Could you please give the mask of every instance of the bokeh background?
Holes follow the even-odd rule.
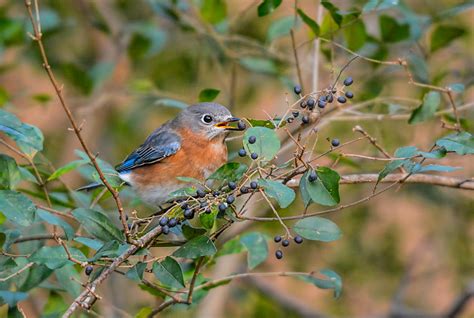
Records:
[[[53,68],[64,87],[67,100],[80,121],[84,121],[83,132],[90,147],[108,162],[117,163],[144,140],[151,131],[175,115],[183,105],[196,102],[202,89],[213,88],[221,91],[215,100],[228,106],[237,117],[266,119],[268,115],[281,115],[287,108],[286,100],[296,100],[291,88],[298,80],[288,25],[293,25],[295,1],[286,0],[273,12],[263,17],[257,16],[257,7],[263,1],[241,0],[218,1],[196,0],[83,0],[69,1],[39,1],[44,42]],[[344,232],[343,238],[331,243],[307,243],[286,251],[284,261],[269,258],[257,271],[309,271],[329,267],[342,276],[345,289],[340,299],[334,299],[331,293],[289,278],[279,278],[239,280],[211,291],[205,299],[190,309],[178,306],[164,312],[163,317],[298,317],[322,314],[333,317],[371,317],[388,316],[402,304],[416,312],[434,316],[446,310],[474,279],[474,209],[472,192],[419,184],[403,186],[355,207],[328,215]],[[367,2],[393,3],[387,9],[365,10],[356,20],[336,30],[328,11],[323,8],[320,23],[323,36],[365,56],[380,60],[408,59],[416,81],[443,86],[463,82],[465,89],[455,97],[459,106],[473,100],[474,66],[474,3],[454,0],[372,1],[330,1],[344,12],[362,10]],[[15,113],[25,122],[38,126],[45,135],[45,154],[58,167],[76,158],[74,150],[80,148],[74,134],[68,131],[68,124],[41,65],[37,49],[25,32],[30,30],[22,0],[0,0],[0,107]],[[436,139],[448,133],[440,122],[453,123],[450,115],[409,126],[405,114],[418,105],[425,90],[411,85],[403,68],[356,59],[343,74],[353,76],[354,104],[370,101],[359,113],[341,113],[320,129],[321,141],[315,151],[319,153],[329,147],[324,138],[354,139],[352,128],[359,124],[392,154],[397,147],[413,145],[427,151]],[[154,306],[158,300],[117,274],[101,290],[104,300],[97,304],[103,317],[130,317],[146,306]],[[309,91],[315,71],[313,44],[314,36],[299,18],[293,29],[304,86]],[[353,55],[327,42],[321,42],[318,69],[318,88],[327,87],[341,68]],[[241,270],[245,265],[245,255],[223,256],[205,273],[206,277],[217,278]],[[384,165],[359,158],[338,163],[339,174],[379,172]],[[30,318],[42,316],[49,292],[42,290],[21,305]],[[464,168],[450,175],[472,177],[474,170],[472,157],[447,156],[441,163]],[[241,223],[226,235],[257,229],[271,236],[283,232],[276,223]],[[351,202],[370,193],[372,185],[343,185],[341,191],[342,202]],[[300,0],[296,4],[310,17],[317,19],[318,1]],[[433,33],[438,26],[448,26],[458,31],[443,34],[440,47],[433,50]],[[378,155],[368,143],[356,143],[346,150],[351,153]],[[147,209],[128,191],[123,191],[128,208],[147,213]],[[472,132],[473,111],[468,108],[461,111],[464,127]],[[81,186],[85,181],[73,171],[64,178],[71,187]],[[391,17],[396,24],[383,36],[380,24],[381,17]],[[474,305],[471,301],[460,317],[474,317]],[[304,207],[295,205],[281,215],[299,214]],[[229,143],[232,157],[241,145],[238,139]],[[265,208],[257,203],[251,213],[257,214]],[[442,109],[449,109],[448,101],[443,98]],[[72,300],[65,295],[60,301],[67,304]],[[385,114],[376,118],[370,114]],[[165,248],[156,254],[169,252]]]

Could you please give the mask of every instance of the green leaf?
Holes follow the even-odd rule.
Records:
[[[423,103],[412,112],[411,116],[408,121],[409,124],[413,124],[417,123],[422,122],[433,117],[437,110],[439,106],[441,101],[441,97],[439,92],[431,91],[424,95],[423,99]]]
[[[50,181],[54,180],[71,171],[89,162],[88,160],[76,160],[71,162],[70,162],[54,171],[47,180]]]
[[[49,268],[54,270],[63,266],[69,261],[68,256],[63,246],[43,246],[38,250],[30,256],[29,260],[38,264],[46,265]],[[68,247],[68,249],[72,257],[84,263],[87,259],[81,251],[75,248]]]
[[[410,26],[407,24],[399,24],[395,19],[390,16],[384,15],[380,15],[379,21],[382,39],[385,42],[398,42],[408,38],[410,35]]]
[[[439,172],[451,172],[462,169],[463,168],[457,167],[453,167],[449,166],[432,164],[427,164],[429,165],[422,166],[419,171],[420,172],[436,171]]]
[[[281,119],[266,120],[262,120],[252,119],[247,118],[247,119],[252,127],[265,127],[271,129],[275,129],[280,123]],[[284,120],[280,126],[281,127],[282,127],[287,123]]]
[[[0,190],[0,211],[7,219],[16,224],[22,226],[27,226],[31,225],[34,221],[36,208],[32,201],[20,193],[8,190]]]
[[[273,21],[268,30],[267,35],[267,39],[270,43],[271,42],[278,38],[289,35],[292,28],[294,24],[295,18],[292,16],[287,16],[274,21]]]
[[[124,183],[119,176],[118,173],[111,164],[99,158],[96,158],[96,161],[103,173],[106,179],[110,184],[110,185],[114,187],[118,187]],[[82,167],[86,172],[86,177],[98,183],[102,184],[98,173],[94,167],[93,167],[87,154],[79,150],[75,150],[75,154],[81,158],[81,159],[86,161],[91,164]]]
[[[55,291],[51,291],[49,294],[47,302],[44,306],[42,310],[42,317],[52,318],[59,317],[68,309],[68,305],[61,295]],[[78,285],[80,284],[75,284]]]
[[[318,24],[311,18],[307,15],[300,9],[296,9],[298,14],[301,18],[304,23],[310,28],[314,35],[315,36],[319,36],[320,32],[320,28]]]
[[[211,212],[209,213],[200,213],[199,215],[199,219],[201,224],[205,229],[209,230],[213,228],[217,215],[219,211],[216,206],[212,206],[211,208]]]
[[[153,311],[154,310],[150,307],[142,307],[137,314],[135,314],[134,318],[148,318]]]
[[[72,214],[81,224],[88,233],[101,240],[107,242],[112,240],[123,241],[124,237],[123,233],[112,223],[106,215],[100,212],[94,210],[82,208],[78,208],[73,211]]]
[[[210,256],[216,253],[216,248],[214,244],[211,239],[204,235],[200,236],[194,238],[187,242],[172,254],[174,257],[189,258],[194,259],[203,256]]]
[[[246,234],[240,238],[240,242],[244,245],[248,252],[247,259],[248,266],[250,270],[254,269],[256,267],[267,259],[268,255],[268,248],[265,236],[260,233],[256,232]]]
[[[339,26],[338,25],[334,20],[330,13],[328,13],[323,16],[323,20],[321,24],[320,31],[320,35],[323,36],[330,36],[334,33],[339,30]]]
[[[363,10],[364,14],[365,13],[372,10],[379,11],[388,9],[396,6],[399,4],[399,0],[370,0],[364,5]]]
[[[86,68],[80,65],[73,63],[65,63],[61,65],[62,75],[81,93],[85,95],[89,95],[93,91],[94,85],[93,79],[89,73],[88,73]]]
[[[15,160],[11,157],[4,154],[0,154],[0,189],[6,189],[11,190],[21,181],[22,177],[19,169],[17,165]]]
[[[270,197],[277,200],[278,203],[281,208],[285,208],[289,206],[294,200],[296,196],[294,190],[288,187],[280,182],[276,181],[263,179],[259,179],[258,184],[263,188],[265,193]]]
[[[320,167],[316,170],[317,178],[314,182],[309,182],[308,177],[310,172],[305,173],[302,178],[302,182],[305,182],[304,188],[309,196],[313,202],[323,205],[328,206],[332,206],[337,204],[340,202],[339,189],[339,182],[340,178],[339,174],[335,171],[329,168],[325,167]]]
[[[24,300],[28,298],[28,293],[20,292],[14,292],[2,290],[0,290],[0,305],[7,304],[10,308],[15,307],[17,303]]]
[[[22,152],[32,157],[39,151],[43,150],[43,142],[44,138],[42,133],[37,127],[23,123],[14,115],[1,109],[0,110],[0,132],[2,132],[14,140]]]
[[[221,256],[233,254],[237,254],[245,251],[246,249],[245,247],[240,240],[240,237],[236,237],[226,242],[225,243],[218,251],[216,255],[216,257]]]
[[[420,55],[413,53],[409,53],[407,57],[408,62],[408,66],[410,70],[414,76],[416,80],[421,82],[424,83],[428,83],[430,78],[429,73],[428,66],[425,59]]]
[[[39,218],[40,218],[44,221],[54,225],[60,226],[64,231],[67,240],[71,240],[74,236],[75,232],[71,225],[70,225],[64,220],[44,210],[40,209],[39,208],[36,212]]]
[[[128,50],[128,54],[132,60],[136,62],[144,58],[149,58],[158,53],[163,48],[166,41],[166,33],[158,28],[156,24],[149,22],[139,22],[132,25],[132,34],[131,39],[129,43]]]
[[[85,237],[75,237],[73,240],[90,248],[94,250],[99,250],[104,244],[104,243],[98,240],[93,239]]]
[[[66,291],[68,293],[74,297],[76,297],[82,292],[81,286],[76,282],[81,279],[80,275],[73,264],[68,264],[54,271],[56,277],[59,283]],[[75,278],[77,281],[75,281],[71,278]]]
[[[460,93],[464,92],[465,88],[465,85],[461,83],[456,83],[448,85],[448,89],[449,87],[453,92]]]
[[[248,166],[244,164],[240,163],[232,162],[230,162],[223,165],[211,175],[208,179],[213,180],[236,181],[240,180],[247,170]]]
[[[272,160],[279,150],[281,145],[278,137],[275,131],[268,128],[262,127],[252,127],[246,130],[244,135],[243,140],[244,147],[248,154],[255,153],[257,154],[259,159],[264,161],[268,161]],[[254,144],[250,144],[247,139],[251,136],[256,136],[256,141]]]
[[[159,262],[155,262],[153,265],[153,272],[156,278],[164,285],[168,287],[177,288],[183,288],[185,287],[183,275],[182,270],[180,264],[176,260],[171,257],[167,256],[163,261]]]
[[[202,0],[200,11],[202,16],[204,20],[212,24],[216,24],[226,19],[227,13],[227,6],[225,0]]]
[[[302,275],[296,276],[300,279],[307,282],[312,284],[321,289],[334,289],[334,297],[337,298],[341,296],[342,290],[342,280],[340,276],[336,273],[328,269],[324,269],[319,272],[329,279],[323,279],[317,278],[311,275]]]
[[[265,0],[258,6],[257,10],[259,18],[260,17],[267,15],[274,11],[282,2],[282,0]]]
[[[367,38],[367,35],[364,23],[362,20],[357,20],[349,23],[343,30],[344,37],[348,48],[353,51],[356,51],[363,47]]]
[[[143,279],[144,272],[147,266],[147,263],[142,262],[138,262],[128,271],[127,272],[125,276],[130,279],[134,281],[139,282]]]
[[[454,26],[442,25],[438,25],[431,35],[431,52],[435,52],[435,51],[444,47],[450,44],[454,40],[462,36],[466,33],[465,29],[460,27]]]
[[[209,102],[213,101],[219,94],[220,92],[221,91],[216,89],[210,88],[202,90],[199,94],[199,102]]]
[[[339,8],[338,8],[330,2],[328,1],[321,1],[321,5],[326,9],[328,10],[334,22],[340,27],[343,19],[343,17],[340,13],[340,12]]]
[[[436,145],[440,147],[444,147],[448,151],[453,151],[460,155],[474,154],[474,137],[470,133],[466,132],[461,132],[459,133],[455,133],[444,137],[436,141]]]
[[[18,290],[24,292],[32,289],[36,287],[49,277],[53,271],[46,266],[42,265],[35,264],[27,270],[24,277],[18,285]],[[26,264],[22,265],[22,269],[23,268]]]
[[[293,230],[298,234],[304,238],[311,240],[315,240],[319,241],[328,242],[336,240],[340,238],[342,234],[338,226],[333,222],[331,220],[320,217],[315,216],[313,217],[305,218],[300,220],[294,225]]]
[[[154,102],[154,106],[158,106],[169,107],[179,109],[184,109],[188,107],[188,104],[182,101],[177,100],[168,98],[159,98]]]
[[[184,236],[187,240],[191,240],[191,239],[204,234],[207,232],[206,229],[201,228],[197,228],[193,227],[187,223],[184,223],[182,226],[182,231]]]
[[[246,57],[244,58],[240,58],[239,61],[242,66],[247,69],[254,72],[267,74],[272,75],[278,74],[278,70],[276,65],[273,60],[263,58],[251,57]]]

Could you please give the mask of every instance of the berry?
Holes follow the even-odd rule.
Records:
[[[332,103],[334,99],[333,100],[333,95],[331,94],[326,96],[328,97],[326,99],[328,103]]]
[[[313,98],[309,98],[311,99],[308,99],[306,103],[307,105],[310,109],[315,106],[315,100]]]
[[[168,223],[168,225],[171,229],[171,227],[175,227],[176,226],[178,222],[176,218],[171,218]]]
[[[345,96],[350,99],[351,99],[355,96],[354,95],[351,91],[347,91],[346,93],[345,91]]]
[[[88,266],[87,265],[85,269],[85,273],[88,277],[92,272],[93,270],[93,266],[89,265]]]
[[[243,121],[239,121],[237,127],[238,125],[238,129],[240,130],[244,130],[246,129],[246,125]]]
[[[207,207],[204,211],[206,214],[210,214],[212,212],[210,207]]]
[[[339,96],[337,99],[338,102],[342,104],[346,102],[346,98],[343,96]]]
[[[304,124],[308,124],[309,122],[309,117],[306,115],[305,114],[302,118],[302,123]]]
[[[345,86],[350,86],[353,82],[352,76],[351,78],[350,76],[346,78],[343,83]]]
[[[305,101],[301,101],[303,102],[300,102],[300,107],[304,109],[305,107],[306,109],[306,105],[307,106]]]
[[[277,243],[279,243],[282,239],[283,238],[279,235],[276,235],[274,238],[274,242]]]
[[[164,226],[168,224],[169,220],[168,217],[164,216],[160,219],[159,224],[160,226]]]
[[[250,192],[249,191],[248,187],[243,186],[240,188],[240,192],[243,194]]]
[[[238,152],[238,154],[240,157],[244,157],[246,156],[246,152],[245,149],[241,148]]]
[[[220,192],[216,190],[217,191],[213,191],[213,196],[217,197],[218,196],[220,195]]]
[[[221,212],[225,212],[227,208],[228,207],[226,203],[220,203],[218,207],[219,211]]]
[[[281,250],[277,250],[275,253],[275,257],[278,259],[282,259],[283,257],[283,252]]]
[[[337,93],[337,89],[333,88],[332,90],[332,94],[336,94]]]
[[[292,113],[293,117],[297,118],[299,116],[299,112],[297,111],[293,111]]]
[[[194,211],[190,209],[186,209],[183,214],[186,219],[193,219],[194,217]]]
[[[205,191],[204,191],[200,189],[199,188],[196,192],[197,196],[201,198],[204,198],[206,195]]]
[[[231,204],[235,201],[235,197],[233,195],[229,195],[226,200],[227,203],[230,204]]]
[[[256,137],[255,136],[251,136],[248,138],[248,142],[251,144],[254,144],[256,141]]]
[[[326,105],[326,101],[320,100],[318,103],[318,107],[320,108],[324,108]]]
[[[189,203],[185,202],[183,203],[182,203],[180,207],[181,207],[182,210],[186,210],[188,208],[188,204]]]
[[[292,123],[294,119],[293,117],[288,117],[287,120],[288,123]]]
[[[289,246],[290,242],[290,241],[286,239],[282,241],[282,246],[285,247]]]
[[[169,225],[165,225],[161,227],[163,228],[161,229],[163,234],[167,235],[168,234],[170,230],[168,226]]]
[[[235,182],[231,181],[229,181],[228,184],[229,189],[231,190],[235,190],[237,186]]]
[[[301,95],[302,89],[300,85],[296,85],[295,84],[294,89],[295,94],[299,95],[300,93]]]
[[[313,182],[317,180],[317,175],[315,171],[313,171],[315,170],[311,171],[308,177],[308,181],[311,182]]]
[[[252,153],[251,156],[252,159],[255,160],[258,158],[258,154],[256,153]]]
[[[294,237],[294,240],[296,244],[301,244],[303,242],[303,238],[301,236],[297,235]]]
[[[339,139],[335,138],[336,139],[332,139],[331,143],[333,147],[337,147],[341,144],[340,143]]]
[[[127,226],[128,230],[131,230],[132,228],[132,224],[128,223]]]
[[[258,187],[258,183],[256,181],[252,181],[251,183],[250,181],[250,187],[253,189],[257,189]]]

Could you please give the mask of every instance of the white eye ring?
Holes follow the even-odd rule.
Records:
[[[210,124],[213,120],[212,116],[208,114],[204,114],[206,115],[203,115],[201,119],[203,123],[208,124]]]

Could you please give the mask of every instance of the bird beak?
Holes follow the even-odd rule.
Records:
[[[228,130],[241,130],[239,127],[230,125],[230,123],[236,122],[240,121],[240,119],[235,117],[232,117],[226,120],[227,121],[220,122],[214,125],[216,128]]]

